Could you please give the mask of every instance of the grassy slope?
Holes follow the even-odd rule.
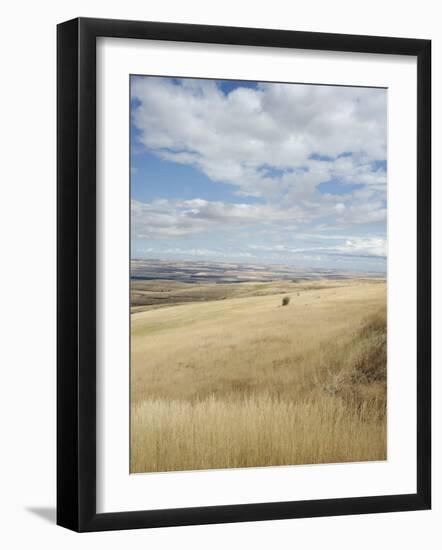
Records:
[[[182,305],[132,314],[132,471],[157,471],[379,459],[385,458],[385,364],[385,284],[381,282],[346,281],[337,285],[333,282],[310,285],[289,285],[290,306],[280,307],[283,294],[271,294],[282,288],[268,287],[269,294]]]

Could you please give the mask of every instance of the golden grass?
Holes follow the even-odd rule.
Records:
[[[302,284],[287,294],[292,298],[288,306],[281,307],[282,296],[287,293],[184,305],[143,312],[132,315],[132,357],[131,472],[142,472],[376,460],[386,459],[386,376],[385,283],[347,281],[341,285],[303,291]]]
[[[227,400],[210,397],[198,402],[158,400],[146,401],[134,406],[133,412],[132,471],[137,472],[181,470],[340,462],[349,461],[376,460],[385,458],[385,424],[370,406],[363,406],[360,410],[348,407],[342,399],[325,395],[298,403],[282,400],[278,401],[268,396],[258,396]]]

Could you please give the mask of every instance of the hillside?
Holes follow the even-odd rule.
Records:
[[[131,368],[132,406],[132,471],[156,471],[365,460],[378,460],[386,458],[385,423],[386,389],[385,371],[386,355],[385,317],[386,289],[385,280],[354,280],[293,283],[285,280],[264,284],[242,283],[228,286],[235,297],[224,296],[208,301],[172,304],[132,314]],[[204,296],[213,291],[210,285],[196,284],[191,292]],[[283,296],[290,296],[290,305],[281,306]]]

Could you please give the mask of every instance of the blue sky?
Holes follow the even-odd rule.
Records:
[[[248,263],[282,263],[302,267],[316,267],[385,272],[386,265],[387,91],[383,89],[155,77],[133,76],[131,82],[131,165],[132,257],[190,260],[233,261]]]

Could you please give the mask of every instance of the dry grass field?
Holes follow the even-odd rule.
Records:
[[[339,281],[327,280],[299,283],[284,281],[214,285],[195,284],[187,287],[172,282],[150,281],[154,293],[173,293],[174,299],[144,302],[132,311],[131,324],[131,472],[143,472],[381,460],[386,459],[386,285],[384,280],[352,279]],[[284,308],[281,304],[284,296],[290,296],[290,303]],[[133,292],[149,292],[136,287]],[[175,297],[181,292],[185,299]]]

